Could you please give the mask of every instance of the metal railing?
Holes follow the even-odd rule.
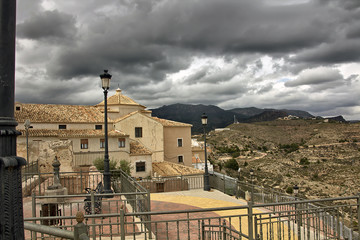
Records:
[[[39,164],[38,160],[31,162],[24,166],[23,166],[21,170],[22,174],[22,181],[26,181],[28,179],[33,177],[31,176],[37,175],[39,172]]]
[[[247,205],[222,208],[195,209],[180,211],[173,211],[151,212],[150,203],[150,193],[138,182],[120,171],[114,174],[113,183],[114,190],[122,192],[113,194],[113,198],[103,198],[101,214],[95,214],[94,205],[96,194],[91,193],[92,215],[85,215],[86,223],[89,227],[89,234],[92,239],[117,236],[122,239],[129,238],[136,239],[140,238],[151,239],[286,239],[359,239],[359,234],[360,208],[359,203],[360,196],[356,196],[316,200],[301,200],[271,190],[269,191],[224,175],[215,174],[210,177],[211,186],[231,195],[239,197],[247,191],[253,191],[253,202],[249,201]],[[25,218],[25,221],[40,223],[47,223],[66,230],[73,230],[74,212],[83,210],[84,200],[88,195],[79,194],[60,196],[53,196],[53,198],[62,198],[67,199],[57,203],[55,214],[45,215],[46,202],[54,202],[49,200],[50,196],[39,196],[33,195],[33,216]],[[40,209],[43,214],[39,216]],[[48,204],[48,209],[52,207]]]
[[[203,188],[204,182],[203,184],[204,179],[203,174],[190,174],[188,175],[173,176],[163,177],[156,177],[146,178],[139,180],[138,179],[138,183],[151,192],[151,193],[162,192],[181,191],[195,189],[199,189]]]

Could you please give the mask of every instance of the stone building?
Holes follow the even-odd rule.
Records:
[[[108,141],[110,159],[117,161],[124,160],[131,162],[132,168],[132,175],[138,177],[146,177],[152,174],[152,162],[158,162],[167,161],[191,166],[191,125],[183,123],[156,118],[151,116],[151,111],[146,110],[146,107],[137,103],[129,97],[123,95],[120,89],[117,89],[115,95],[108,97]],[[18,156],[26,157],[26,133],[24,125],[25,121],[29,118],[32,128],[28,129],[29,163],[40,158],[47,159],[40,154],[49,154],[48,163],[52,162],[51,153],[56,154],[56,150],[43,150],[44,146],[51,146],[43,142],[70,141],[70,159],[59,159],[65,161],[74,167],[92,165],[94,160],[104,156],[104,102],[92,106],[45,104],[37,104],[15,103],[15,117],[18,123],[18,129],[23,133],[18,139]]]

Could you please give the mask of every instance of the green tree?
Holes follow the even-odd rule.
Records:
[[[233,158],[228,160],[225,162],[225,168],[236,170],[238,170],[239,166],[238,161],[237,163],[236,159]]]
[[[120,162],[120,166],[119,169],[120,169],[126,173],[126,174],[130,176],[131,174],[131,165],[129,161],[125,160],[121,160]]]
[[[104,158],[98,157],[100,158],[96,158],[93,163],[96,168],[100,171],[103,171],[104,169]],[[110,160],[109,162],[109,166],[110,170],[115,170],[116,168],[117,162],[114,160]]]

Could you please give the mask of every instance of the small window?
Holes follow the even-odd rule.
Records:
[[[16,111],[20,111],[21,109],[21,107],[20,106],[16,106]]]
[[[102,130],[102,125],[95,125],[95,129],[98,130]]]
[[[178,157],[178,161],[179,163],[183,163],[183,156],[181,155],[179,156]]]
[[[88,139],[81,139],[81,149],[88,149]]]
[[[100,148],[105,148],[105,139],[100,139]]]
[[[141,138],[142,136],[142,127],[135,127],[135,137],[137,138]]]
[[[65,125],[59,125],[59,129],[67,129],[67,126]]]
[[[118,147],[120,148],[124,148],[125,146],[125,138],[119,138],[118,141]]]
[[[183,139],[182,138],[178,138],[177,141],[178,147],[182,147],[183,145]]]
[[[146,166],[145,162],[137,162],[136,165],[136,172],[145,172],[145,164]]]

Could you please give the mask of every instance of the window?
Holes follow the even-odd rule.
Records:
[[[59,129],[67,129],[67,126],[65,125],[59,125]]]
[[[142,127],[135,127],[135,137],[137,138],[141,138],[142,136]]]
[[[100,139],[100,148],[105,148],[105,139]]]
[[[95,129],[98,130],[102,130],[102,125],[95,125]]]
[[[136,162],[136,172],[145,172],[145,162]]]
[[[81,149],[88,149],[88,139],[81,139]]]
[[[178,157],[178,161],[179,163],[183,163],[183,156],[181,155],[179,156]]]
[[[125,138],[119,138],[118,141],[118,147],[120,148],[124,148],[125,146]]]
[[[16,106],[16,111],[20,111],[21,109],[21,107],[20,106]]]
[[[178,147],[182,147],[183,145],[183,139],[182,138],[178,138],[177,141],[177,143]]]

